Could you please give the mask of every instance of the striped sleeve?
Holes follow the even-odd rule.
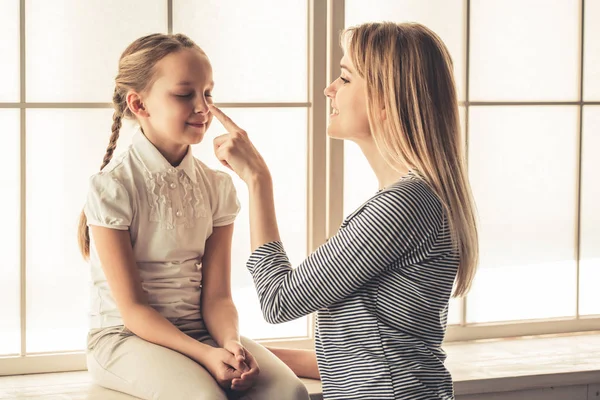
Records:
[[[373,198],[344,222],[337,234],[321,246],[296,268],[292,268],[282,244],[278,242],[266,243],[254,251],[248,262],[248,268],[253,277],[265,320],[270,323],[281,323],[301,317],[333,304],[347,297],[371,279],[390,268],[401,268],[401,262],[406,256],[411,258],[416,254],[426,254],[427,251],[416,252],[415,250],[432,246],[445,221],[441,203],[428,187],[421,182],[415,182],[405,186],[385,191]]]

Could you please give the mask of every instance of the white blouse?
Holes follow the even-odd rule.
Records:
[[[240,207],[231,178],[228,174],[211,169],[193,156],[190,148],[178,167],[173,167],[138,128],[128,150],[113,159],[103,170],[90,178],[90,189],[84,210],[89,225],[93,225],[122,230],[129,230],[134,254],[144,289],[150,305],[173,323],[179,320],[201,320],[200,293],[202,282],[201,260],[204,253],[205,243],[215,227],[223,226],[233,223]],[[124,324],[110,290],[98,256],[93,237],[90,231],[90,259],[92,278],[90,328],[101,328]]]

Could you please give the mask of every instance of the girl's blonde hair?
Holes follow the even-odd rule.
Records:
[[[182,34],[152,34],[137,39],[126,48],[119,60],[118,73],[115,79],[115,87],[113,97],[114,114],[113,115],[112,132],[100,170],[104,168],[111,160],[116,146],[123,118],[135,118],[128,106],[126,98],[128,91],[132,90],[141,93],[152,85],[156,77],[155,64],[167,55],[188,48],[193,48],[202,51],[190,38]],[[78,242],[81,253],[85,259],[89,258],[89,250],[90,239],[86,216],[83,211],[80,217],[78,231]]]
[[[381,154],[391,166],[404,165],[416,171],[430,185],[445,207],[453,240],[460,257],[454,293],[456,297],[465,295],[471,287],[478,262],[478,236],[475,218],[475,207],[467,174],[465,151],[461,135],[456,92],[451,58],[445,45],[434,32],[419,23],[368,23],[347,29],[342,35],[342,42],[359,75],[366,80],[367,112],[372,135]],[[381,110],[385,110],[386,118],[381,119]]]

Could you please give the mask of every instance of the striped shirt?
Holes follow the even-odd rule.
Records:
[[[411,400],[454,399],[451,375],[444,365],[446,356],[441,347],[446,327],[449,301],[459,262],[459,256],[452,243],[445,212],[440,201],[428,185],[411,171],[392,186],[379,192],[345,219],[338,232],[293,270],[281,242],[269,242],[255,250],[248,262],[248,268],[253,276],[265,319],[270,323],[283,323],[317,311],[315,346],[325,399],[394,399]]]

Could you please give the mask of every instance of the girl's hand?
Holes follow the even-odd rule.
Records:
[[[214,148],[215,154],[221,163],[231,169],[248,185],[257,179],[270,178],[270,174],[267,166],[260,154],[253,145],[245,131],[239,127],[226,115],[219,109],[213,105],[210,105],[210,111],[223,125],[227,129],[228,133],[214,138]]]
[[[221,387],[225,389],[230,389],[232,386],[232,381],[235,379],[241,379],[243,372],[249,370],[245,363],[238,360],[236,358],[231,352],[223,348],[214,348],[209,346],[209,349],[206,350],[201,364],[207,369]]]
[[[243,347],[239,341],[232,340],[224,343],[224,348],[232,353],[238,361],[243,362],[246,368],[246,370],[242,373],[240,378],[235,378],[232,380],[231,389],[235,391],[245,391],[251,388],[254,384],[260,372],[259,367],[255,359],[250,352]]]

